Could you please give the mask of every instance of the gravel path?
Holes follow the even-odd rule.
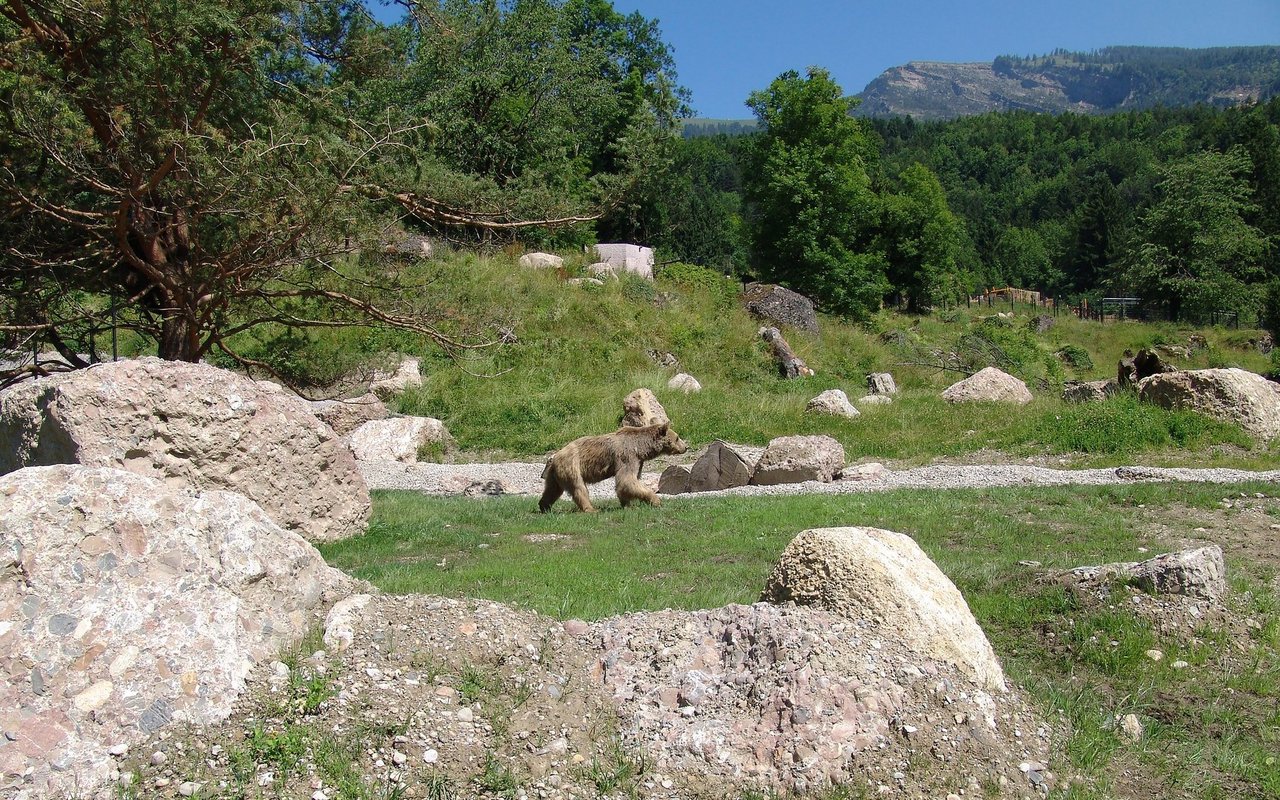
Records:
[[[864,480],[841,480],[830,483],[811,482],[774,486],[750,486],[716,492],[699,493],[696,497],[854,493],[905,489],[947,489],[1029,486],[1096,485],[1165,481],[1205,482],[1226,484],[1253,481],[1280,482],[1280,470],[1254,472],[1231,469],[1158,468],[1135,466],[1101,469],[1072,470],[1016,465],[938,466],[885,471],[877,477]],[[405,464],[393,462],[361,462],[360,467],[370,488],[414,490],[433,495],[541,494],[543,463],[511,462],[488,464]],[[591,486],[591,496],[605,498],[615,494],[611,480]],[[646,473],[646,480],[656,486],[657,473]]]

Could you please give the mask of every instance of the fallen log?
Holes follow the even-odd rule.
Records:
[[[773,356],[778,365],[781,376],[785,379],[792,379],[804,376],[811,376],[816,373],[800,358],[796,355],[776,327],[760,327],[759,334],[771,346]]]

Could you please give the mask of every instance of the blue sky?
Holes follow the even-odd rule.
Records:
[[[751,116],[743,103],[751,91],[764,88],[783,71],[815,65],[827,68],[849,95],[860,91],[885,69],[911,61],[989,61],[1001,54],[1022,55],[1046,53],[1054,49],[1088,50],[1111,45],[1141,45],[1199,47],[1280,43],[1280,0],[985,0],[851,0],[844,2],[797,0],[614,0],[615,9],[659,19],[665,40],[674,48],[680,83],[691,90],[697,116],[740,119]]]

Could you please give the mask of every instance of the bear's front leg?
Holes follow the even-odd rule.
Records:
[[[586,485],[580,478],[570,488],[570,493],[573,500],[582,512],[594,513],[597,511],[592,504],[590,498]]]

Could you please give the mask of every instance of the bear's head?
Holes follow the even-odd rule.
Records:
[[[689,445],[670,427],[670,423],[666,422],[652,427],[661,447],[662,454],[677,455],[687,452]]]

